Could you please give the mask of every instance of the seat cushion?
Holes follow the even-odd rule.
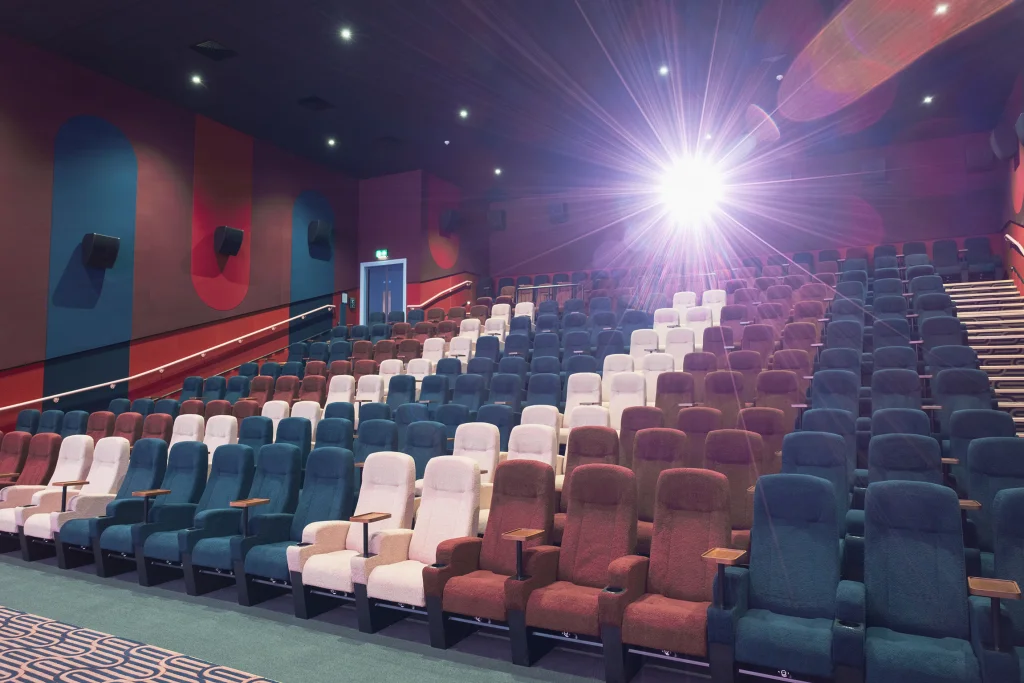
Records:
[[[504,588],[505,582],[509,577],[486,570],[477,570],[465,575],[452,578],[445,584],[443,596],[443,609],[447,612],[502,621],[506,621],[506,614],[504,598],[505,594]]]
[[[66,522],[61,528],[59,534],[61,543],[87,547],[91,546],[92,542],[90,534],[89,523],[89,519],[77,519]]]
[[[164,560],[170,562],[181,562],[181,557],[178,542],[178,530],[153,533],[146,541],[143,546],[143,553],[146,558]],[[107,536],[105,531],[103,537]],[[214,566],[212,565],[202,565],[205,566]]]
[[[527,604],[526,617],[526,625],[561,632],[567,632],[595,636],[599,635],[598,616],[598,597],[602,589],[577,585],[567,581],[557,581],[547,586],[536,590],[531,594]]]
[[[26,535],[34,538],[53,539],[53,531],[51,525],[51,515],[56,515],[60,513],[44,513],[34,515],[26,519],[23,527]]]
[[[104,530],[100,536],[100,544],[103,549],[115,552],[134,554],[134,549],[132,545],[132,540],[131,525],[124,524],[122,525],[115,525]]]
[[[298,544],[292,540],[281,542],[259,545],[252,548],[245,557],[245,569],[246,573],[253,576],[283,580],[289,580],[289,571],[287,559],[287,548]]]
[[[901,633],[880,627],[869,627],[866,632],[865,651],[865,683],[886,683],[890,681],[905,683],[976,683],[981,680],[978,663],[968,641],[954,638],[939,639]]]
[[[302,580],[304,585],[350,593],[354,591],[351,575],[351,559],[358,554],[356,550],[343,550],[316,555],[307,560],[303,567]]]
[[[416,560],[405,560],[394,564],[379,566],[372,571],[367,582],[367,593],[369,597],[386,600],[402,604],[422,607],[426,605],[422,570],[427,565]]]
[[[192,553],[192,562],[194,566],[206,567],[227,570],[232,569],[231,545],[231,536],[202,539],[196,543]],[[149,546],[148,541],[146,545],[147,556],[149,556]]]
[[[659,594],[648,593],[626,607],[623,622],[622,636],[625,643],[702,657],[707,654],[707,612],[710,602],[690,602],[666,597]]]
[[[821,618],[804,618],[779,615],[767,610],[753,609],[744,614],[738,621],[736,629],[735,657],[738,662],[775,669],[787,669],[796,673],[827,677],[832,677],[832,620]]]

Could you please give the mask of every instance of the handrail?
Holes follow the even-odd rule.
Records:
[[[108,387],[112,389],[122,382],[126,383],[155,373],[163,374],[166,369],[178,364],[200,357],[204,357],[209,353],[236,343],[241,344],[244,340],[268,331],[275,331],[280,326],[295,320],[303,319],[312,314],[325,310],[330,311],[336,307],[332,304],[328,304],[249,333],[146,371],[127,377],[91,386],[60,393],[11,405],[0,407],[0,412],[21,408],[49,401],[56,403],[62,398]]]
[[[1024,285],[1024,277],[1022,277],[1020,273],[1015,266],[1011,265],[1009,269],[1012,273],[1016,275],[1017,279]]]
[[[1004,234],[1004,238],[1020,255],[1024,256],[1024,247],[1015,239],[1008,234]],[[1014,224],[1021,225],[1016,223],[1014,223]]]
[[[407,305],[407,309],[423,309],[456,292],[469,287],[473,284],[473,280],[465,280],[435,295],[423,303],[416,305],[411,304]]]

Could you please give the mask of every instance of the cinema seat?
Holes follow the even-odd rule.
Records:
[[[233,405],[242,399],[248,397],[250,388],[250,378],[242,375],[237,375],[228,379],[224,396],[224,400],[228,401]]]
[[[280,421],[274,440],[274,444],[287,444],[295,446],[300,452],[300,468],[304,468],[306,460],[311,449],[312,435],[312,426],[309,420],[303,417],[291,416]]]
[[[94,561],[94,541],[106,527],[116,523],[142,522],[143,500],[132,496],[135,491],[150,490],[156,488],[164,477],[167,464],[168,445],[165,441],[154,439],[142,439],[131,449],[127,470],[114,496],[107,497],[99,494],[79,495],[70,510],[55,517],[51,514],[49,520],[57,556],[58,566],[63,569],[75,568]],[[114,449],[114,445],[107,446],[105,442],[115,444],[117,451],[129,451],[127,440],[117,437],[109,437],[96,444],[94,451],[94,461],[99,447]]]
[[[255,457],[258,457],[259,451],[262,446],[273,442],[273,423],[270,418],[261,416],[253,416],[241,420],[238,430],[238,438],[237,443],[248,446],[253,449]]]
[[[982,681],[978,659],[982,655],[980,638],[975,637],[981,625],[970,618],[961,521],[956,493],[940,484],[912,481],[889,481],[872,484],[867,491],[865,517],[865,557],[864,580],[866,636],[863,647],[866,683],[897,681],[908,683],[974,683]]]
[[[1015,436],[985,437],[975,439],[969,444],[965,488],[967,497],[980,503],[980,509],[966,511],[967,523],[965,527],[965,543],[969,546],[967,571],[969,575],[998,578],[994,568],[994,537],[997,521],[994,517],[994,503],[1000,492],[1004,490],[1024,487],[1024,441]]]
[[[99,411],[90,414],[87,425],[86,434],[92,437],[96,442],[113,434],[114,425],[116,417],[112,412],[106,411]]]
[[[299,402],[306,401],[311,401],[316,403],[322,407],[326,399],[327,382],[325,377],[318,375],[308,375],[301,381],[297,399]]]
[[[381,451],[395,451],[397,440],[397,426],[391,420],[367,420],[359,427],[359,433],[354,445],[355,462],[364,462],[370,454]]]
[[[9,477],[0,477],[0,489],[13,484],[23,469],[27,458],[29,446],[32,436],[26,432],[15,431],[5,434],[0,441],[0,470]]]
[[[654,531],[656,491],[657,483],[662,470],[687,467],[687,436],[677,429],[650,428],[637,431],[633,451],[632,469],[635,475],[637,484],[638,531],[636,553],[649,556]]]
[[[705,456],[707,468],[724,474],[729,481],[730,495],[730,522],[733,530],[731,546],[738,549],[747,549],[749,546],[753,516],[752,498],[747,491],[758,479],[758,472],[763,466],[758,460],[764,451],[763,442],[759,434],[736,429],[719,429],[708,434],[706,439]]]
[[[62,426],[59,433],[62,438],[66,438],[75,435],[85,435],[87,428],[87,422],[90,415],[85,411],[77,410],[75,411],[70,411],[64,415]]]
[[[412,457],[415,463],[417,482],[417,490],[418,492],[427,467],[433,459],[445,455],[446,439],[445,425],[439,422],[428,421],[410,423],[406,433],[404,451]]]
[[[182,385],[182,389],[178,398],[179,402],[184,402],[188,400],[198,399],[201,397],[203,389],[203,378],[198,376],[190,376],[185,378]],[[268,374],[273,369],[267,368],[268,372],[263,372],[264,368],[271,364],[265,363],[263,368],[261,368],[261,374]],[[276,374],[270,376],[276,377]]]
[[[595,426],[575,427],[569,435],[564,466],[564,475],[555,475],[555,489],[560,492],[558,507],[554,517],[553,537],[554,543],[560,543],[565,529],[567,507],[571,497],[572,475],[577,468],[584,465],[597,463],[618,464],[619,450],[619,441],[617,432],[609,427]]]
[[[498,427],[488,423],[475,422],[460,425],[456,431],[452,451],[453,455],[471,458],[478,463],[481,473],[480,516],[480,528],[485,528],[487,523],[487,512],[491,505],[493,479],[500,456],[500,433]]]
[[[48,410],[41,413],[38,425],[35,433],[41,433],[60,434],[63,422],[64,414],[62,410]]]
[[[122,413],[130,410],[130,401],[126,398],[115,398],[110,401],[107,410],[116,416]],[[27,412],[23,410],[19,414],[19,419],[22,414]]]
[[[273,377],[259,376],[251,379],[250,388],[249,398],[257,403],[261,411],[266,403],[272,400],[274,395],[274,386],[275,382]]]
[[[559,470],[557,461],[558,451],[558,431],[548,424],[521,424],[512,428],[509,439],[507,456],[508,460],[526,459],[541,462],[551,467],[555,471]]]
[[[200,415],[179,415],[179,417],[174,421],[170,443],[170,448],[180,442],[189,441],[203,442],[205,435],[205,423],[204,418]],[[115,435],[120,435],[117,430],[115,427]]]
[[[715,567],[701,556],[711,548],[727,546],[729,537],[728,506],[728,485],[723,475],[705,470],[687,469],[671,469],[661,472],[653,482],[648,506],[654,519],[649,561],[637,561],[631,557],[611,564],[608,590],[599,595],[599,610],[607,681],[627,681],[641,665],[637,650],[657,656],[669,653],[702,662],[708,658],[707,611],[712,602]]]
[[[22,527],[21,542],[22,558],[28,562],[53,554],[53,537],[66,521],[100,515],[120,486],[128,468],[129,460],[129,446],[124,439],[112,437],[99,441],[93,449],[91,438],[84,436],[72,436],[62,442],[62,450],[70,446],[84,453],[91,450],[92,459],[88,466],[88,473],[78,478],[86,484],[66,489],[66,497],[62,507],[62,489],[52,486],[37,492],[32,497],[32,506],[16,509],[15,522],[18,527]],[[58,467],[53,477],[69,475]],[[0,511],[1,520],[4,511]]]
[[[846,533],[846,520],[850,505],[850,491],[853,483],[848,479],[846,445],[841,436],[823,432],[804,431],[787,434],[783,442],[781,472],[787,474],[804,474],[819,477],[829,482],[833,487],[835,493],[837,534],[842,539]]]
[[[195,415],[204,416],[205,404],[199,399],[191,399],[181,403],[180,415]],[[132,414],[130,413],[122,413],[122,415],[127,414]]]
[[[330,381],[329,390],[326,399],[326,405],[336,402],[340,402],[353,403],[355,385],[354,378],[350,375],[345,374],[333,376]]]
[[[225,378],[220,376],[215,376],[207,378],[204,382],[201,398],[205,404],[213,400],[224,400],[226,392],[226,386],[227,382]]]
[[[245,498],[253,484],[254,456],[249,446],[234,443],[220,446],[214,454],[209,479],[198,504],[165,505],[155,509],[152,521],[132,528],[131,533],[140,586],[155,586],[177,578],[186,567],[183,562],[183,551],[188,546],[180,542],[182,537],[187,538],[190,529],[204,526],[211,517],[216,517],[215,509],[228,509],[228,503]],[[267,498],[268,489],[289,491],[298,486],[298,465],[296,456],[289,458],[281,456],[268,457],[265,450],[261,459],[263,475],[283,469],[295,472],[294,483],[277,480],[265,490],[261,490],[262,497]],[[270,504],[276,506],[276,501],[287,497],[287,495],[271,499]],[[293,506],[295,501],[293,495],[290,501]]]
[[[992,394],[987,374],[983,371],[966,369],[946,369],[938,372],[932,380],[932,389],[935,400],[941,407],[938,420],[940,433],[945,437],[949,434],[952,417],[956,411],[968,409],[994,409]]]
[[[173,420],[170,415],[159,413],[153,413],[145,418],[141,435],[141,439],[152,438],[160,439],[168,443],[171,438],[173,430]]]
[[[206,422],[203,442],[207,447],[210,454],[215,453],[218,448],[223,445],[237,443],[238,424],[237,419],[230,415],[221,415],[212,417]]]
[[[494,489],[490,514],[482,539],[469,537],[444,541],[437,547],[435,563],[423,570],[423,578],[432,645],[439,648],[451,647],[472,629],[452,620],[452,616],[473,617],[485,625],[502,625],[507,619],[508,594],[506,587],[516,573],[516,542],[502,539],[504,533],[517,529],[535,529],[542,532],[540,536],[524,543],[524,562],[529,565],[534,559],[537,546],[545,546],[550,536],[554,490],[553,471],[540,463],[521,460],[499,464],[494,474]]]
[[[206,403],[203,413],[204,417],[207,421],[216,416],[231,416],[232,410],[232,406],[228,401],[219,399],[217,400],[212,400]]]
[[[619,434],[619,457],[617,463],[628,468],[633,468],[634,450],[634,443],[636,434],[643,429],[664,427],[667,422],[661,409],[653,406],[635,406],[624,409],[622,416],[621,428]]]
[[[125,412],[117,416],[115,420],[112,435],[127,438],[132,446],[140,437],[142,432],[143,422],[142,416],[137,413]],[[200,421],[203,418],[199,416]]]
[[[438,545],[450,539],[476,536],[479,510],[479,467],[473,459],[451,456],[432,459],[427,465],[416,525],[413,531],[395,529],[376,534],[371,541],[371,557],[355,556],[351,561],[352,576],[361,632],[372,633],[409,613],[388,608],[388,603],[424,609],[426,602],[423,578],[423,569],[436,562]]]
[[[505,598],[514,664],[529,666],[558,642],[544,635],[554,633],[573,634],[592,643],[599,643],[599,597],[603,588],[609,586],[612,573],[624,564],[642,563],[642,559],[622,560],[633,552],[636,540],[636,490],[634,476],[630,470],[616,465],[593,464],[580,466],[574,473],[562,547],[557,549],[544,546],[544,551],[537,549],[524,569],[531,579],[519,583]]]
[[[186,526],[193,521],[196,506],[203,494],[207,484],[207,473],[213,474],[210,468],[210,455],[205,444],[198,441],[182,441],[172,444],[160,488],[171,493],[151,498],[149,517],[142,519],[143,499],[137,498],[115,503],[113,511],[109,505],[105,516],[89,520],[89,529],[92,540],[97,577],[105,578],[137,568],[135,549],[145,540],[139,537],[140,528],[163,518],[160,508],[169,507],[168,519]],[[224,457],[225,463],[231,459],[227,451]],[[154,531],[161,527],[147,526]],[[181,518],[174,517],[180,512]]]
[[[511,430],[515,426],[516,416],[511,406],[507,405],[489,405],[482,406],[477,416],[477,421],[483,423],[492,424],[498,428],[500,437],[500,449],[502,452],[507,451]]]
[[[778,409],[765,407],[747,407],[739,411],[735,425],[737,429],[752,432],[761,436],[764,451],[757,457],[756,463],[759,475],[779,473],[781,467],[783,438],[793,430],[792,423],[787,423],[784,413]]]
[[[693,468],[706,468],[706,446],[707,438],[710,433],[723,427],[721,412],[717,409],[699,406],[680,409],[674,427],[687,435],[686,466]]]

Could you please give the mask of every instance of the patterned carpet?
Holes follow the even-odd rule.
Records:
[[[268,679],[226,667],[215,665],[174,652],[14,610],[0,606],[0,680],[21,683],[118,683],[142,681],[160,683],[274,683]]]

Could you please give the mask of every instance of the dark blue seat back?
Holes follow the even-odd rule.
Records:
[[[873,354],[873,370],[892,369],[904,369],[916,371],[918,366],[917,355],[916,351],[910,346],[889,346],[878,348],[876,345],[876,349]],[[876,330],[878,323],[876,320]]]
[[[127,470],[115,497],[121,499],[132,498],[135,491],[151,490],[157,488],[163,481],[168,462],[168,443],[161,439],[148,438],[138,440],[131,449]]]
[[[110,401],[107,410],[116,416],[118,416],[123,413],[130,411],[130,401],[126,398],[115,398]],[[19,413],[19,420],[21,415],[21,414],[27,412],[24,410]],[[16,431],[24,431],[26,430],[19,429]],[[38,414],[39,411],[34,411]]]
[[[459,404],[449,403],[438,408],[434,419],[445,427],[446,444],[445,449],[449,453],[453,450],[454,442],[454,438],[458,427],[471,421],[471,416],[469,410],[466,406]]]
[[[239,400],[248,396],[250,384],[250,378],[242,375],[237,375],[228,379],[226,391],[224,398],[233,404]]]
[[[922,402],[921,391],[921,382],[916,371],[905,369],[876,369],[872,375],[871,389],[872,411],[882,408],[898,408],[921,409]]]
[[[60,434],[63,425],[64,413],[62,410],[48,410],[41,413],[36,434]]]
[[[385,403],[379,402],[370,402],[361,404],[359,413],[360,423],[364,420],[391,420],[393,415],[391,406]]]
[[[189,400],[200,398],[203,390],[203,378],[198,376],[189,376],[183,381],[182,390],[178,399],[182,402]]]
[[[240,365],[238,369],[238,373],[239,375],[251,378],[257,376],[259,373],[259,365],[254,362],[247,362]]]
[[[977,535],[978,546],[981,550],[991,552],[993,548],[993,504],[998,493],[1004,489],[1024,488],[1024,439],[1013,436],[975,438],[968,447],[966,490],[969,498],[982,504],[980,509],[968,511],[968,519],[974,523]]]
[[[308,347],[306,343],[302,342],[296,342],[289,345],[287,359],[288,362],[303,362],[308,355]]]
[[[135,412],[145,417],[153,413],[155,407],[155,403],[154,399],[148,398],[138,398],[131,402],[130,412]]]
[[[463,375],[456,378],[454,386],[453,395],[451,403],[465,406],[471,413],[476,412],[483,403],[485,399],[484,385],[483,378],[478,375]]]
[[[155,413],[160,413],[169,415],[173,418],[177,417],[180,411],[180,402],[174,399],[161,399],[156,402],[154,410]]]
[[[86,433],[89,413],[85,411],[77,410],[75,411],[70,411],[64,415],[63,423],[60,435],[64,438],[74,435],[81,435]]]
[[[353,422],[343,418],[328,418],[319,420],[316,431],[315,450],[322,448],[338,448],[351,451],[353,447]]]
[[[325,408],[323,419],[332,418],[340,418],[348,420],[353,423],[355,422],[355,413],[353,403],[337,401],[328,404]]]
[[[561,343],[557,334],[553,332],[541,332],[536,335],[534,341],[532,357],[535,358],[543,356],[549,356],[553,357],[557,360],[559,357],[561,349]]]
[[[388,396],[386,400],[388,406],[395,410],[400,406],[407,403],[413,403],[416,399],[415,397],[416,385],[415,377],[408,375],[395,375],[390,378],[389,385]]]
[[[238,443],[250,447],[257,456],[262,446],[273,442],[273,422],[270,417],[257,416],[248,416],[240,421],[238,435]]]
[[[871,419],[871,437],[887,434],[913,434],[927,436],[931,435],[930,421],[927,414],[921,410],[901,408],[884,408],[873,412]]]
[[[430,419],[429,412],[427,405],[419,403],[408,403],[398,407],[395,411],[394,416],[394,421],[397,427],[397,449],[404,452],[406,435],[408,426],[414,422],[421,421],[426,421]]]
[[[488,359],[496,363],[500,360],[500,343],[498,338],[493,336],[481,336],[477,341],[474,359]]]
[[[272,377],[276,380],[281,374],[281,365],[272,361],[265,361],[260,367],[260,375]],[[182,398],[182,402],[186,399]]]
[[[357,462],[364,462],[367,456],[375,452],[396,450],[397,444],[397,426],[392,420],[372,420],[364,421],[360,420],[358,437],[355,442],[354,455]]]
[[[872,437],[869,444],[868,468],[869,480],[873,486],[876,482],[896,480],[929,482],[942,484],[941,457],[941,450],[936,439],[930,437],[911,434],[887,434]]]
[[[431,409],[436,409],[436,407],[448,402],[449,392],[448,393],[449,380],[448,376],[435,374],[424,377],[421,386],[419,401],[430,405]]]
[[[352,516],[354,509],[355,476],[354,455],[350,449],[335,447],[323,447],[319,446],[309,454],[302,487],[292,521],[289,537],[294,542],[302,542],[302,533],[306,526],[319,521],[346,520]]]
[[[539,373],[531,376],[527,392],[527,401],[528,405],[549,405],[558,407],[561,397],[561,384],[559,375],[552,373]]]
[[[276,443],[262,448],[256,460],[256,467],[248,495],[249,498],[267,498],[270,502],[250,510],[250,518],[268,514],[289,514],[294,513],[298,500],[302,477],[302,455],[298,447],[290,444]]]
[[[300,417],[289,417],[283,419],[278,423],[275,444],[291,444],[299,450],[301,467],[303,467],[311,447],[312,435],[312,426],[308,419]],[[262,454],[265,449],[260,449]]]

